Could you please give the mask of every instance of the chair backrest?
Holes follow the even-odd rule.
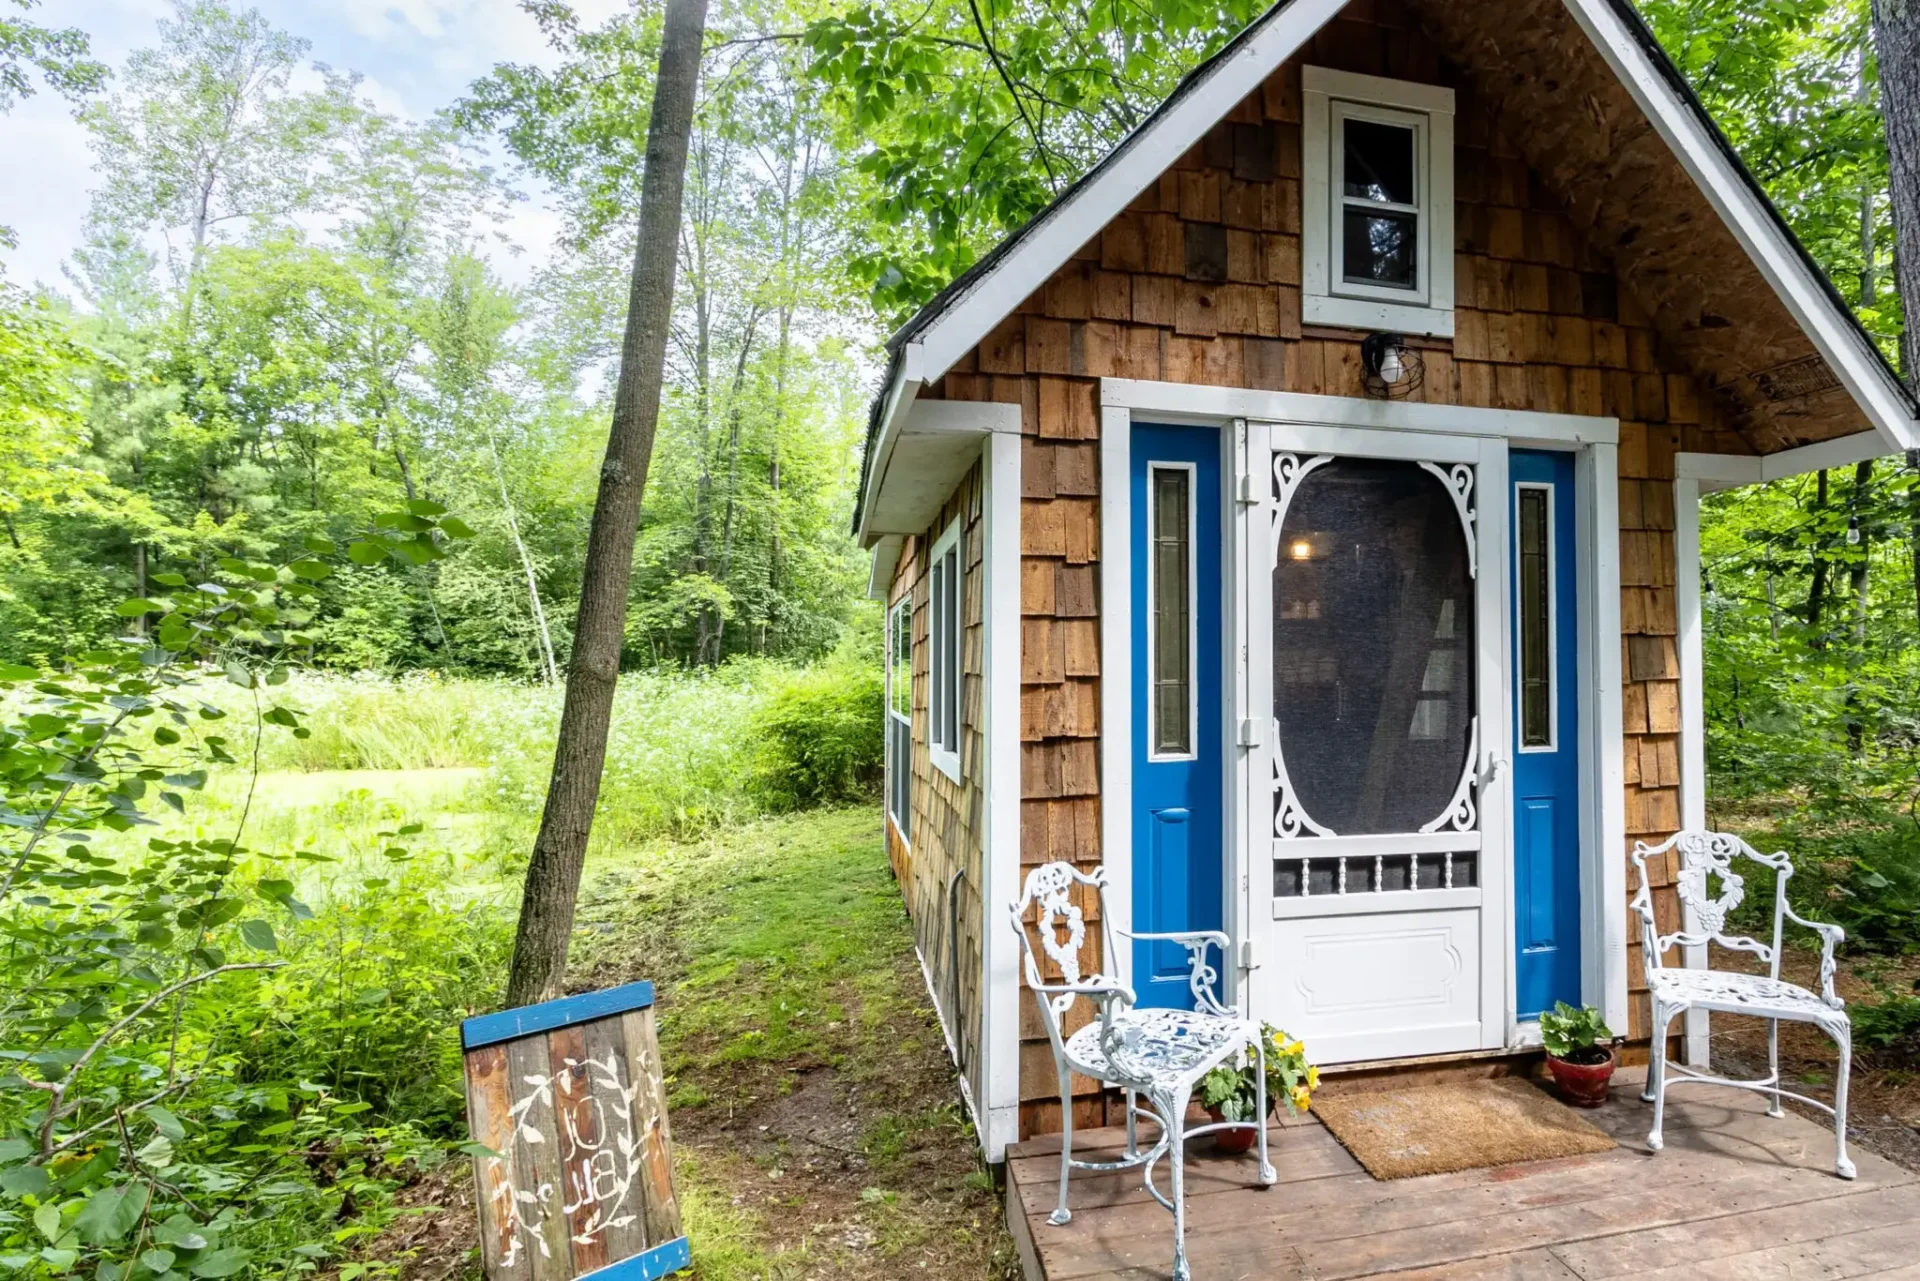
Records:
[[[1079,996],[1124,990],[1117,977],[1100,971],[1083,973],[1081,955],[1087,928],[1086,914],[1076,900],[1077,887],[1091,887],[1097,901],[1102,963],[1110,966],[1115,955],[1105,896],[1106,876],[1104,866],[1085,874],[1068,863],[1055,861],[1032,869],[1025,879],[1022,895],[1009,909],[1011,927],[1020,939],[1028,986],[1034,990],[1049,1037],[1057,1052],[1063,1047],[1060,1021]],[[1049,985],[1024,920],[1030,905],[1036,910],[1034,923],[1042,951],[1059,968],[1063,981]]]
[[[1754,953],[1769,965],[1771,977],[1779,978],[1781,944],[1788,883],[1795,869],[1786,853],[1761,854],[1736,834],[1685,829],[1655,846],[1637,842],[1631,859],[1639,871],[1639,886],[1630,907],[1641,919],[1645,968],[1650,972],[1663,967],[1663,954],[1672,946],[1695,946],[1712,942],[1731,949]],[[1727,934],[1727,919],[1746,899],[1746,881],[1733,864],[1740,857],[1777,871],[1771,943],[1750,937]],[[1674,887],[1685,914],[1679,930],[1661,935],[1653,907],[1647,859],[1676,851],[1680,860]],[[1710,885],[1710,877],[1719,879],[1718,891]]]

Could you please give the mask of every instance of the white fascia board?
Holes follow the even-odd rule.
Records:
[[[1770,285],[1886,443],[1885,453],[1903,450],[1920,442],[1920,427],[1883,362],[1865,348],[1865,341],[1850,320],[1838,313],[1833,300],[1752,189],[1734,169],[1691,105],[1683,101],[1654,65],[1608,0],[1563,0],[1569,10]]]
[[[1021,406],[1002,402],[919,400],[904,397],[889,404],[875,447],[876,457],[861,513],[860,539],[863,546],[874,547],[888,532],[873,530],[875,515],[902,441],[915,437],[946,437],[985,436],[997,433],[1019,434],[1021,427]],[[912,388],[916,396],[919,383],[903,377],[899,385]]]
[[[1100,383],[1103,406],[1130,408],[1135,416],[1156,421],[1213,423],[1238,418],[1253,420],[1405,431],[1571,445],[1618,444],[1618,418],[1478,408],[1402,401],[1278,392],[1154,381],[1106,378]]]
[[[856,529],[856,536],[864,547],[872,545],[873,540],[866,532],[877,496],[883,483],[902,415],[902,410],[913,405],[922,383],[902,373],[887,390],[887,400],[882,413],[881,424],[873,443],[874,457],[868,461],[867,485]]]
[[[1676,455],[1675,478],[1698,482],[1698,492],[1705,493],[1732,487],[1789,478],[1818,470],[1848,466],[1892,453],[1878,431],[1865,431],[1764,456],[1684,452]]]
[[[1210,68],[1201,82],[1127,138],[1093,178],[1053,206],[1024,234],[1019,244],[915,338],[920,349],[916,375],[927,381],[950,369],[1159,176],[1173,160],[1189,149],[1345,7],[1346,0],[1296,0],[1269,15],[1240,48]]]
[[[884,535],[873,544],[870,574],[866,595],[868,599],[886,602],[904,543],[904,537],[899,535]]]

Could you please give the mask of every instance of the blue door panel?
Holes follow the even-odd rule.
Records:
[[[1559,1001],[1581,1002],[1580,901],[1580,830],[1581,794],[1577,681],[1578,631],[1573,457],[1565,452],[1515,450],[1510,454],[1513,603],[1514,856],[1517,1017],[1530,1020]],[[1520,490],[1528,485],[1550,487],[1551,706],[1554,714],[1550,744],[1543,746],[1524,742],[1522,710],[1522,630]]]
[[[1217,428],[1134,426],[1131,433],[1130,484],[1131,489],[1133,794],[1127,800],[1133,815],[1132,930],[1159,932],[1222,928],[1223,860],[1222,666],[1221,662],[1223,513],[1220,484],[1220,436]],[[1148,587],[1148,469],[1151,462],[1193,465],[1192,647],[1197,710],[1190,758],[1154,760],[1149,752]],[[1135,943],[1133,957],[1134,986],[1142,1006],[1188,1008],[1192,1005],[1186,949],[1169,943]]]

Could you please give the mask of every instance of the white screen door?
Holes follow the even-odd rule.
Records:
[[[1507,805],[1498,745],[1506,743],[1506,446],[1503,440],[1255,422],[1246,435],[1254,504],[1244,531],[1245,715],[1252,755],[1246,813],[1249,926],[1257,967],[1250,976],[1251,1013],[1307,1041],[1313,1059],[1329,1063],[1489,1048],[1504,1042],[1507,975]]]

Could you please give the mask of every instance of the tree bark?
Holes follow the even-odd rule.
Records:
[[[1920,314],[1920,0],[1871,0],[1874,41],[1879,64],[1881,105],[1889,149],[1890,193],[1895,242],[1892,258],[1895,283],[1908,318],[1903,337],[1904,370],[1909,378],[1920,365],[1920,328],[1913,319]]]
[[[1826,468],[1818,471],[1815,505],[1815,530],[1813,539],[1810,587],[1806,605],[1806,620],[1810,635],[1810,644],[1815,648],[1822,648],[1824,643],[1821,634],[1828,576],[1828,566],[1824,534],[1818,527],[1819,520],[1823,517],[1828,504],[1829,477]]]
[[[590,531],[565,698],[549,790],[526,878],[506,996],[509,1007],[551,998],[561,991],[582,871],[600,788],[627,613],[635,539],[658,417],[672,304],[685,172],[707,9],[706,0],[668,0],[648,136],[638,232],[612,420]]]

